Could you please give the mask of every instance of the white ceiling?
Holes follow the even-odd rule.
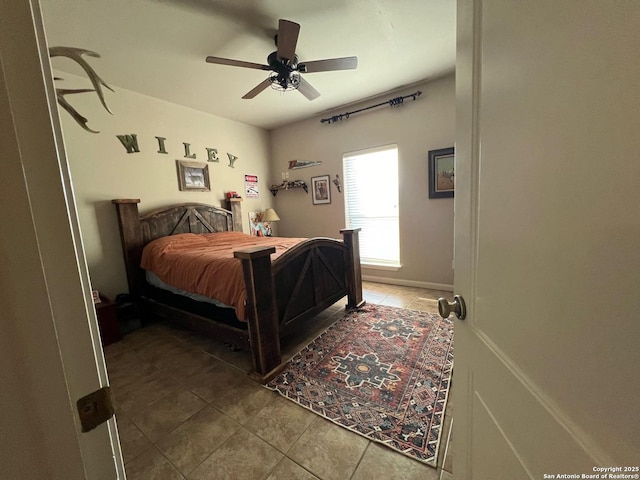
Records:
[[[90,64],[108,84],[137,92],[241,122],[269,129],[340,108],[358,101],[453,72],[455,63],[455,0],[40,0],[49,46],[71,46],[95,51],[102,56],[98,59],[88,58]],[[265,71],[205,63],[208,55],[265,64],[267,55],[276,49],[273,38],[281,17],[301,24],[296,52],[300,62],[357,55],[359,68],[354,70],[302,74],[322,95],[312,102],[296,91],[283,93],[268,88],[251,101],[240,98],[269,75]],[[81,70],[69,59],[53,58],[53,69],[79,74]]]

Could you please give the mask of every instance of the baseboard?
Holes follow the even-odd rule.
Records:
[[[366,275],[362,275],[362,279],[365,281],[395,285],[416,287],[420,288],[440,290],[453,292],[454,290],[453,285],[428,282],[424,282],[411,280],[407,280],[384,277]]]

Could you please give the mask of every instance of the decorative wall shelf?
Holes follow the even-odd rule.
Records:
[[[288,190],[296,188],[303,188],[306,193],[308,193],[308,186],[304,181],[300,180],[295,180],[291,181],[285,181],[279,185],[273,185],[269,188],[274,197],[277,195],[278,191],[283,190]]]

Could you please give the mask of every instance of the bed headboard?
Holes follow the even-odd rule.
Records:
[[[130,293],[135,295],[141,293],[145,280],[143,271],[140,267],[140,263],[143,247],[152,240],[165,236],[183,233],[212,233],[224,231],[242,230],[240,206],[240,201],[230,202],[231,210],[206,204],[196,203],[185,203],[168,206],[140,215],[138,209],[139,199],[115,199],[111,201],[116,207],[128,283]]]

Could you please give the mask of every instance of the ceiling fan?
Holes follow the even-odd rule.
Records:
[[[278,31],[275,37],[277,50],[268,55],[267,59],[268,65],[210,56],[205,60],[210,63],[271,71],[270,76],[255,87],[241,98],[246,99],[251,99],[270,86],[281,91],[296,89],[310,101],[319,97],[320,93],[300,75],[304,73],[309,73],[353,69],[357,68],[357,60],[356,56],[311,61],[307,62],[300,62],[295,52],[300,29],[300,25],[288,20],[280,19]]]

